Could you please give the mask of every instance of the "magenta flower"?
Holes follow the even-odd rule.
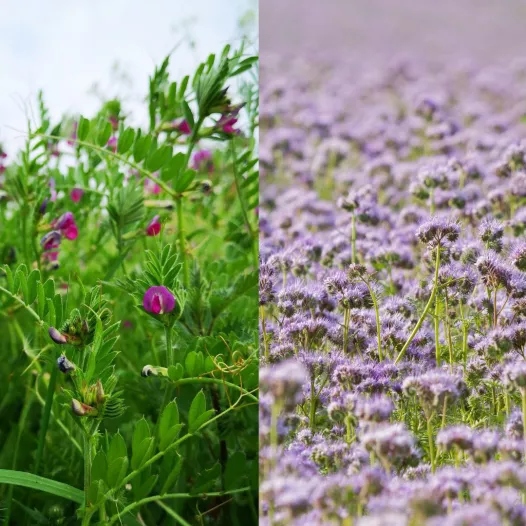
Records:
[[[149,224],[146,230],[147,235],[151,237],[155,236],[159,234],[161,229],[160,216],[156,215]]]
[[[119,122],[117,117],[113,115],[109,117],[109,121],[112,126],[113,130],[117,130],[119,126]]]
[[[215,169],[212,160],[212,153],[208,150],[201,150],[194,153],[192,164],[192,168],[196,170],[207,170],[211,173]]]
[[[147,178],[146,178],[144,182],[144,188],[146,193],[156,195],[160,193],[161,189],[159,185],[153,181]]]
[[[80,202],[81,199],[84,193],[83,189],[75,188],[71,190],[70,196],[73,202],[77,203]]]
[[[190,135],[191,133],[191,129],[186,119],[181,119],[183,120],[177,120],[172,123],[174,129],[185,135]]]
[[[43,259],[48,261],[53,262],[57,261],[59,253],[58,249],[60,245],[61,240],[61,236],[60,232],[56,231],[51,231],[44,236],[41,240],[41,245],[43,249],[43,253],[42,255]]]
[[[117,150],[117,139],[115,136],[111,136],[113,137],[110,137],[107,143],[107,146],[114,154]]]
[[[146,292],[143,299],[143,306],[146,311],[155,314],[162,314],[171,312],[175,307],[175,298],[171,292],[164,286],[155,286],[149,288]]]
[[[70,240],[75,240],[78,236],[78,229],[72,212],[67,212],[53,222],[52,221],[52,226],[60,231],[63,236]]]
[[[67,142],[68,145],[74,145],[77,138],[78,122],[75,121],[73,124],[72,131],[70,138]]]

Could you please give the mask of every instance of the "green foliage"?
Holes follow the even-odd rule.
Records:
[[[124,102],[111,98],[93,115],[67,116],[55,123],[40,93],[36,122],[29,122],[26,146],[7,164],[0,200],[0,326],[2,333],[0,372],[7,381],[0,384],[0,472],[12,477],[0,480],[0,499],[5,503],[10,524],[74,523],[74,517],[87,524],[138,524],[138,515],[147,526],[170,524],[171,519],[159,505],[141,500],[176,492],[187,497],[177,500],[177,514],[192,524],[198,508],[203,524],[253,524],[258,495],[250,474],[257,463],[257,216],[255,212],[258,177],[256,147],[257,82],[251,76],[256,58],[228,47],[199,66],[195,73],[176,80],[171,78],[169,56],[155,69],[147,85],[148,126],[131,126]],[[176,298],[174,310],[157,314],[143,308],[147,289],[163,286]],[[250,126],[235,137],[221,129],[221,119],[236,115]],[[217,502],[200,494],[209,491],[219,495],[228,490],[237,491],[217,508]],[[210,150],[202,165],[195,161],[195,154]],[[184,118],[191,129],[189,134],[178,129]],[[160,229],[147,229],[157,215]],[[153,374],[140,376],[144,367]],[[241,91],[237,81],[246,78]]]

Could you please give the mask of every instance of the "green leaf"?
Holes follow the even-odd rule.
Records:
[[[171,470],[164,483],[161,490],[161,495],[167,493],[173,486],[178,478],[181,471],[182,466],[183,462],[183,458],[177,454],[177,459],[172,470]]]
[[[135,137],[135,133],[132,128],[128,128],[123,130],[119,137],[117,146],[117,150],[119,154],[125,154],[131,147],[134,141]]]
[[[220,476],[221,470],[220,464],[217,462],[211,467],[213,468],[203,470],[197,477],[193,485],[192,486],[191,493],[195,494],[204,492],[208,491],[213,487]]]
[[[135,161],[138,162],[142,161],[146,156],[149,151],[151,146],[152,138],[150,135],[142,136],[140,135],[140,131],[139,129],[135,142],[133,150],[133,156]]]
[[[108,484],[110,488],[117,488],[120,484],[126,475],[128,468],[129,461],[127,457],[123,457],[119,458],[112,458],[108,465],[107,480]]]
[[[107,144],[110,137],[112,133],[112,127],[110,123],[106,121],[106,122],[99,124],[100,127],[97,134],[97,144],[101,147],[105,146]]]
[[[144,439],[137,447],[133,448],[132,453],[131,466],[134,471],[139,468],[150,458],[154,448],[154,438],[150,437]]]
[[[194,377],[199,375],[204,372],[204,358],[202,352],[191,351],[186,357],[185,362],[185,366],[188,377]]]
[[[91,476],[93,481],[100,480],[106,481],[107,479],[108,464],[107,463],[106,455],[103,451],[99,451],[93,460],[91,467]]]
[[[127,457],[127,447],[124,439],[120,433],[116,433],[112,439],[108,453],[108,461],[112,461],[119,458],[123,457]]]
[[[162,414],[159,426],[159,449],[162,450],[166,449],[177,437],[184,425],[179,423],[179,413],[177,404],[174,400],[167,405]]]
[[[206,398],[202,389],[194,398],[190,407],[189,412],[188,418],[189,424],[189,432],[192,433],[196,431],[200,426],[210,419],[212,415],[216,412],[213,410],[206,411]]]
[[[177,363],[176,365],[172,365],[168,367],[168,376],[172,381],[176,382],[182,378],[183,378],[184,374],[184,369],[182,365],[183,364]]]
[[[193,131],[195,124],[194,116],[190,107],[186,101],[182,101],[182,108],[184,117],[189,125],[191,131]]]
[[[145,164],[146,168],[152,172],[154,172],[158,170],[167,163],[169,162],[172,156],[172,147],[167,146],[163,145],[152,153],[148,157]]]
[[[46,307],[46,300],[44,287],[40,281],[39,281],[37,285],[37,296],[38,300],[37,304],[38,310],[38,314],[41,319],[43,320]]]
[[[79,122],[77,130],[77,136],[80,141],[84,141],[87,137],[89,133],[90,129],[90,121],[84,117],[82,116],[81,115]]]
[[[0,484],[6,484],[24,487],[46,492],[72,501],[80,504],[84,504],[84,495],[82,491],[67,484],[32,474],[24,472],[10,470],[0,469]]]
[[[29,275],[27,281],[28,294],[26,300],[27,304],[31,305],[35,300],[37,296],[37,285],[40,281],[40,273],[38,269],[34,269]]]
[[[193,181],[196,175],[196,171],[192,170],[193,169],[188,169],[178,177],[174,182],[173,186],[175,191],[181,193],[185,191],[190,185]]]

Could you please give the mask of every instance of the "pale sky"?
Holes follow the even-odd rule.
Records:
[[[192,73],[198,63],[213,52],[218,53],[226,43],[235,43],[240,36],[239,21],[255,4],[254,0],[35,0],[0,0],[0,140],[10,155],[23,144],[19,132],[12,129],[25,130],[25,110],[30,103],[35,111],[37,90],[42,89],[54,124],[64,112],[89,114],[100,108],[100,99],[91,92],[95,83],[103,97],[124,96],[124,111],[133,114],[133,122],[139,125],[146,117],[146,107],[141,99],[148,91],[148,76],[176,44],[187,37],[172,56],[170,69],[174,81]],[[189,38],[195,42],[195,50],[191,49],[188,43]],[[113,72],[115,63],[119,64],[118,73]]]

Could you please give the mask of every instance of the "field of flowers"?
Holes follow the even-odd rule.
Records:
[[[526,170],[526,63],[517,61],[500,67],[469,62],[401,60],[375,63],[360,59],[344,61],[279,59],[266,56],[262,71],[261,99],[260,310],[261,399],[260,406],[260,525],[421,526],[526,525]]]
[[[155,69],[145,86],[149,123],[142,128],[130,126],[125,104],[118,100],[105,101],[96,116],[66,116],[59,122],[51,122],[43,93],[28,116],[25,146],[14,156],[0,151],[0,443],[0,522],[12,525],[242,525],[257,524],[258,444],[257,206],[258,202],[257,148],[258,96],[256,57],[228,46],[199,66],[194,74],[176,81],[169,76],[170,56]]]

